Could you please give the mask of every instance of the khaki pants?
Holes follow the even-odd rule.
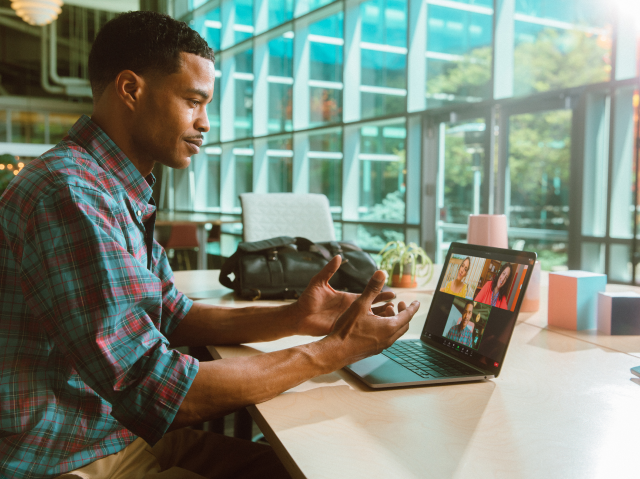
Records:
[[[86,466],[62,475],[58,479],[178,479],[228,478],[239,479],[275,478],[291,479],[270,446],[208,432],[184,428],[167,434],[153,448],[140,437],[120,452],[100,459]]]

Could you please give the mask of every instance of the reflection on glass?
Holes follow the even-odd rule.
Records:
[[[371,0],[361,4],[362,26],[361,59],[362,74],[361,96],[362,118],[402,112],[406,109],[406,64],[407,46],[406,42],[407,22],[407,0]]]
[[[320,193],[326,195],[333,212],[339,211],[342,204],[342,135],[341,130],[331,130],[333,131],[316,134],[309,135],[309,166],[310,172],[309,177],[310,181],[309,188],[310,193]]]
[[[403,230],[397,228],[382,226],[358,225],[356,243],[363,249],[378,252],[390,241],[405,241],[405,236]]]
[[[473,2],[472,9],[462,2],[449,2],[449,6],[429,5],[427,11],[427,103],[430,108],[437,107],[452,103],[477,102],[490,97],[491,93],[492,42],[493,26],[493,2],[489,0]]]
[[[316,22],[309,27],[310,58],[309,86],[310,90],[310,126],[317,126],[340,121],[342,117],[342,98],[343,46],[344,42],[342,37],[343,27],[343,12],[339,13]]]
[[[252,37],[254,31],[253,24],[253,0],[234,0],[235,12],[235,22],[234,26],[235,36],[235,42],[238,43]]]
[[[221,158],[219,154],[206,154],[206,167],[205,174],[207,175],[206,190],[204,193],[206,196],[206,208],[220,208],[220,172]]]
[[[220,15],[220,8],[216,8],[206,12],[205,14],[197,16],[189,22],[190,26],[200,34],[214,51],[219,51],[221,46],[220,41],[221,27],[222,27]]]
[[[405,151],[406,128],[404,122],[385,126],[379,125],[369,125],[361,127],[360,178],[360,198],[359,217],[365,220],[391,222],[404,222],[405,210],[405,201],[404,196],[406,188],[405,179],[406,170]]]
[[[235,55],[236,69],[234,74],[235,88],[235,124],[234,122],[235,137],[240,138],[252,136],[253,122],[253,49],[248,49]]]
[[[525,95],[531,93],[606,81],[611,77],[612,15],[616,11],[608,3],[598,0],[568,0],[561,2],[545,0],[520,0],[516,2],[515,27],[514,74],[514,95]]]
[[[67,134],[67,133],[80,117],[81,116],[77,114],[49,113],[49,144],[56,144],[62,140]]]
[[[601,243],[583,242],[581,246],[581,265],[580,269],[586,271],[603,274],[605,273],[605,244]]]
[[[221,66],[219,62],[216,62],[215,69],[216,76],[215,79],[213,95],[211,102],[207,106],[207,113],[210,126],[210,131],[204,134],[205,138],[205,143],[212,143],[220,141],[220,108],[221,94],[220,90]]]
[[[236,154],[235,159],[235,190],[234,207],[241,207],[239,195],[253,191],[253,156],[243,155],[245,154]],[[235,148],[234,153],[238,150],[244,150],[246,148]],[[242,153],[241,151],[237,153]]]
[[[268,193],[292,192],[293,164],[292,137],[291,136],[269,140],[267,153],[268,159]]]
[[[316,9],[317,9],[332,2],[336,0],[295,0],[295,17],[299,17]]]
[[[45,144],[45,114],[34,112],[23,112],[11,111],[11,128],[12,142],[17,143],[30,143]]]
[[[484,119],[474,119],[476,120],[454,123],[448,123],[444,125],[444,178],[443,186],[444,192],[444,202],[440,207],[440,219],[446,223],[467,224],[469,214],[477,214],[481,213],[482,195],[483,167],[485,156],[484,145],[486,128]]]
[[[293,37],[290,32],[272,40],[268,43],[269,53],[269,73],[268,80],[269,86],[268,90],[269,100],[269,114],[268,129],[270,133],[275,133],[292,130],[292,92],[293,80],[292,67],[293,45]]]
[[[7,134],[8,130],[7,129],[7,123],[6,118],[7,112],[3,110],[0,110],[0,143],[2,142],[6,142],[8,141]]]
[[[631,282],[632,276],[631,248],[627,245],[623,244],[611,244],[609,247],[609,270],[608,279],[611,281],[615,281],[627,283]],[[639,274],[640,271],[636,271],[636,277],[640,276]]]
[[[268,0],[269,14],[269,19],[268,21],[269,29],[290,20],[293,15],[293,6],[294,0]]]
[[[569,224],[569,201],[571,118],[572,114],[570,110],[555,110],[540,113],[515,115],[510,117],[509,143],[510,194],[509,218],[511,227],[537,229],[535,235],[525,237],[525,250],[536,252],[544,270],[566,264],[567,257],[566,244],[566,234]]]

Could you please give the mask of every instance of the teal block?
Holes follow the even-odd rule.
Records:
[[[597,328],[598,293],[606,291],[607,278],[606,274],[594,276],[580,277],[576,278],[578,282],[577,289],[577,330],[588,330]]]

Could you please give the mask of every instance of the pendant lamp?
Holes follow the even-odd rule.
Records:
[[[63,4],[63,0],[11,0],[11,5],[21,19],[32,25],[42,26],[50,23],[56,19],[61,12],[61,8]]]

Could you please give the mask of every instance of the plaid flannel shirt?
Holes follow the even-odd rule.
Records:
[[[196,359],[168,349],[167,338],[190,309],[192,302],[176,290],[164,250],[153,240],[152,259],[148,270],[145,223],[156,213],[151,200],[153,175],[145,179],[103,131],[86,116],[80,119],[61,143],[25,167],[11,183],[0,200],[0,476],[14,478],[51,477],[82,466],[123,449],[138,436],[153,444],[160,439],[171,423],[199,368]]]
[[[462,323],[450,327],[446,337],[452,340],[460,343],[468,347],[472,347],[472,334],[468,327],[462,327]]]

